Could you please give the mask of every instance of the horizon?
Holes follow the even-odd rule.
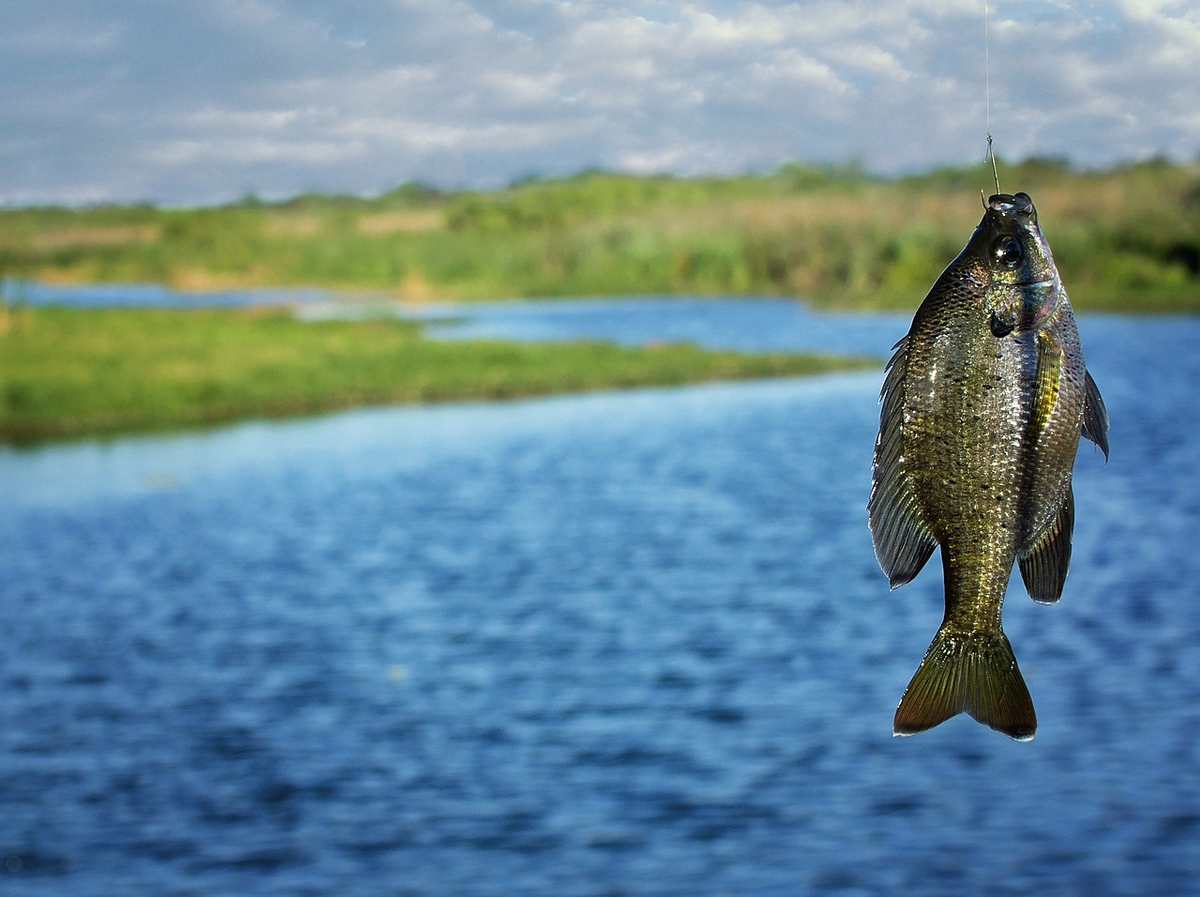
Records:
[[[843,163],[784,161],[771,170],[732,172],[633,172],[591,167],[559,174],[526,174],[506,183],[487,187],[443,187],[417,180],[402,180],[380,190],[354,193],[311,190],[268,196],[251,192],[211,202],[190,204],[175,204],[143,199],[70,203],[33,203],[21,205],[0,204],[0,213],[45,210],[84,211],[90,210],[148,208],[160,211],[182,211],[262,206],[266,208],[277,208],[307,200],[373,203],[406,190],[423,192],[435,202],[458,195],[477,193],[483,195],[506,192],[540,184],[562,184],[592,176],[650,180],[663,179],[684,182],[752,179],[767,180],[782,176],[790,169],[828,175],[830,183],[864,182],[886,184],[909,179],[932,179],[941,176],[968,176],[977,169],[991,180],[990,160],[982,159],[975,162],[936,165],[925,168],[887,173],[868,170],[855,160]],[[1178,160],[1156,153],[1143,158],[1119,160],[1107,165],[1082,166],[1065,157],[1035,155],[1011,161],[997,156],[996,162],[1001,172],[1014,173],[1025,167],[1056,169],[1070,176],[1107,176],[1143,166],[1167,166],[1183,169],[1200,166],[1199,151],[1193,159]]]

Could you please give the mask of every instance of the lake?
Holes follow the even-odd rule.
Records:
[[[115,439],[0,452],[0,892],[24,895],[666,895],[1192,893],[1200,866],[1200,555],[1192,541],[1200,525],[1197,318],[1082,317],[1080,333],[1112,419],[1112,462],[1084,442],[1076,468],[1077,518],[1073,567],[1059,606],[1038,607],[1013,586],[1004,621],[1040,714],[1037,738],[1020,745],[961,716],[914,739],[891,737],[891,713],[941,619],[940,564],[892,593],[874,559],[865,515],[882,372],[484,404],[362,410],[294,422],[253,422],[195,434]],[[907,329],[907,316],[820,315],[784,300],[592,301],[418,310],[445,339],[481,334],[526,338],[689,339],[713,346],[828,348],[882,355]]]

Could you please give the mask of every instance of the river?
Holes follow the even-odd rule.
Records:
[[[891,712],[941,618],[940,564],[891,593],[872,555],[865,513],[881,371],[815,378],[430,407],[361,410],[296,421],[250,422],[201,433],[76,442],[0,453],[0,894],[36,895],[669,895],[1188,893],[1200,872],[1200,603],[1197,596],[1200,319],[1083,316],[1079,330],[1112,419],[1110,462],[1084,442],[1076,468],[1077,521],[1073,567],[1059,606],[1038,607],[1013,585],[1004,620],[1039,711],[1038,737],[1018,745],[962,716],[914,739],[891,737]],[[883,355],[908,325],[903,316],[819,315],[783,300],[590,301],[421,310],[440,336],[601,337],[634,342],[685,338],[713,346],[826,348]]]

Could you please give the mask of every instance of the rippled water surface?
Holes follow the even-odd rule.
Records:
[[[1111,463],[1086,443],[1078,460],[1075,560],[1061,605],[1041,608],[1013,589],[1004,619],[1040,713],[1037,739],[1020,745],[961,717],[912,740],[890,737],[891,712],[940,619],[940,566],[890,594],[873,557],[864,518],[881,373],[503,403],[362,411],[297,422],[243,425],[201,434],[0,451],[0,892],[25,895],[196,894],[710,895],[1049,893],[1188,893],[1200,872],[1200,603],[1197,599],[1199,321],[1083,318],[1083,341],[1113,419]],[[778,345],[790,324],[761,305],[664,303],[658,334],[722,344],[762,326],[762,345]],[[577,328],[624,340],[621,303],[560,305],[547,319],[515,308],[453,326],[511,329],[513,315],[530,314],[528,336],[545,336],[573,313]],[[903,319],[813,317],[791,337],[799,345],[825,325],[857,350],[882,354],[907,326]],[[649,320],[630,339],[655,338]]]

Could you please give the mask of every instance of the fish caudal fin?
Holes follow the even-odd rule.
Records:
[[[1032,701],[1007,638],[999,629],[988,632],[962,632],[942,625],[903,695],[895,714],[893,731],[895,735],[908,736],[925,731],[964,711],[978,721],[1019,741],[1032,740],[1036,730],[1036,716]]]

